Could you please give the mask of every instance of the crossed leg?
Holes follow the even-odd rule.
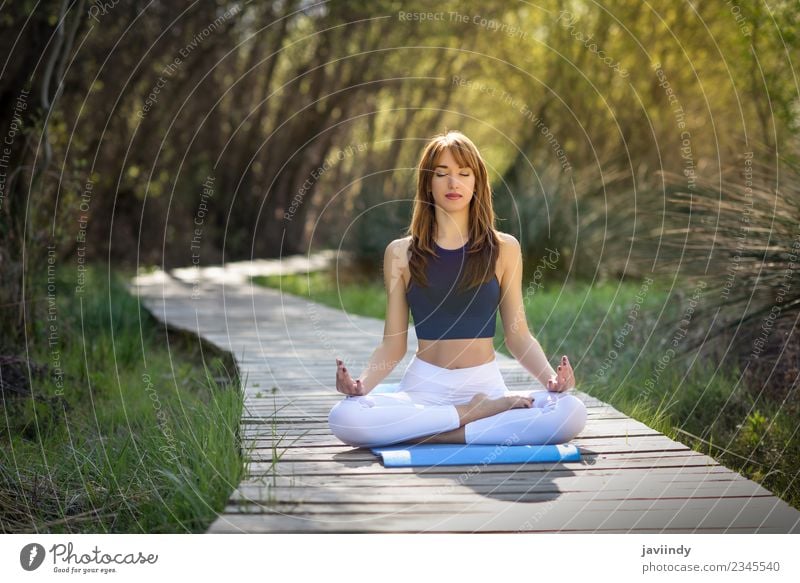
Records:
[[[520,444],[539,444],[562,443],[570,440],[582,430],[586,422],[586,409],[582,402],[574,396],[566,393],[551,393],[547,391],[537,391],[530,394],[534,399],[532,407],[528,407],[524,398],[511,393],[498,399],[490,399],[480,392],[468,403],[460,405],[424,405],[413,402],[408,394],[403,392],[345,398],[333,407],[328,418],[331,430],[342,442],[359,447],[374,447],[404,442],[419,443],[461,443],[502,444],[511,439]]]

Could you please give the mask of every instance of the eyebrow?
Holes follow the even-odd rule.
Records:
[[[450,168],[446,165],[438,165],[434,168],[436,169],[441,168],[446,168],[444,169]],[[468,166],[464,167],[458,167],[461,169],[472,169]]]

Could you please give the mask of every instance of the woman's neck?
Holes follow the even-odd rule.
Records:
[[[446,243],[458,246],[465,244],[469,238],[468,219],[466,215],[462,218],[449,216],[445,217],[443,221],[437,221],[435,232],[435,240],[440,243]]]

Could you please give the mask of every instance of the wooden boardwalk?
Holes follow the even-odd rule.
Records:
[[[333,436],[327,426],[327,412],[343,396],[335,391],[335,358],[339,356],[359,375],[382,336],[383,321],[349,314],[273,290],[213,277],[199,283],[158,272],[135,279],[134,286],[153,315],[170,326],[192,331],[235,356],[240,367],[246,398],[241,427],[248,460],[247,477],[231,494],[227,507],[207,532],[532,532],[779,533],[800,532],[800,512],[755,483],[578,390],[574,393],[589,407],[587,429],[574,441],[584,458],[577,463],[453,466],[438,468],[385,468],[369,449],[348,447]],[[498,353],[504,377],[511,390],[542,388],[517,361]],[[409,353],[384,382],[398,382],[417,345],[412,326],[409,332]]]

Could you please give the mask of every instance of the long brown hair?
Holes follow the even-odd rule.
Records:
[[[477,148],[472,141],[460,132],[452,130],[434,136],[425,147],[418,166],[417,186],[411,222],[406,234],[411,236],[409,263],[411,281],[422,287],[428,287],[426,272],[428,257],[437,256],[435,245],[435,201],[430,187],[435,165],[439,156],[445,149],[449,150],[460,166],[470,168],[475,176],[475,192],[469,206],[469,234],[468,249],[459,286],[461,291],[489,282],[494,276],[500,241],[494,227],[495,219],[492,202],[492,193],[485,164]]]

